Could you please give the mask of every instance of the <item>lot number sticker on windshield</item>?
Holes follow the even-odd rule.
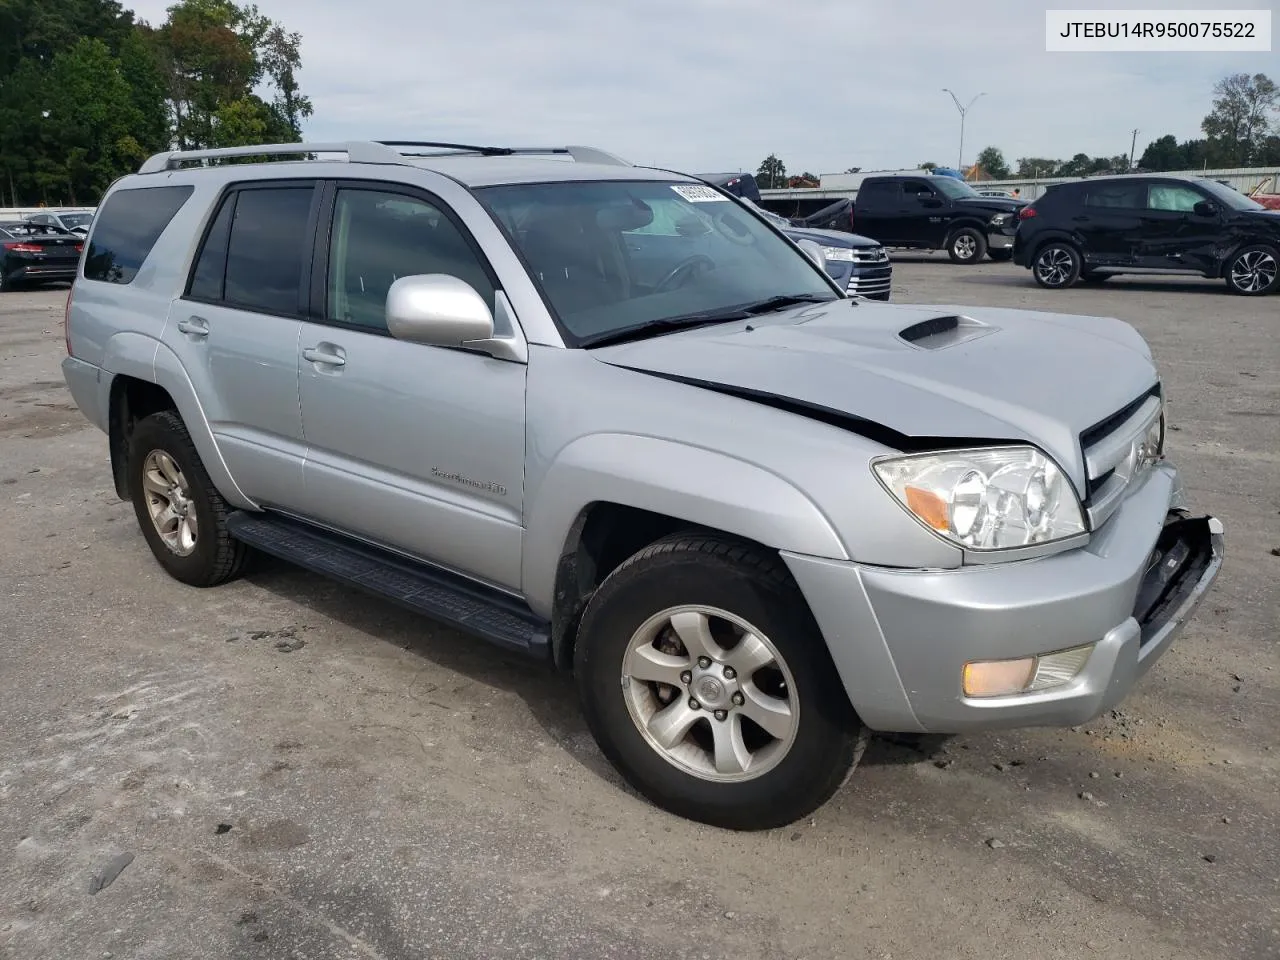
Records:
[[[702,185],[672,185],[671,189],[687,201],[695,203],[700,202],[728,202],[727,198],[710,187]]]

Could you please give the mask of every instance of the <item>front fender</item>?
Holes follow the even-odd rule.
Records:
[[[122,332],[112,336],[104,347],[103,368],[110,376],[103,378],[103,409],[108,409],[112,378],[118,375],[130,376],[162,387],[172,400],[188,431],[204,466],[213,484],[228,502],[235,506],[248,509],[257,509],[257,505],[244,494],[233,478],[218,448],[202,406],[191,381],[176,354],[161,342],[138,333]]]
[[[557,565],[573,523],[586,506],[601,501],[642,509],[750,539],[775,549],[831,559],[848,559],[848,553],[829,519],[807,495],[779,475],[743,460],[698,447],[647,436],[606,433],[586,436],[569,443],[557,454],[526,502],[526,532],[522,562],[522,591],[536,613],[551,618]]]

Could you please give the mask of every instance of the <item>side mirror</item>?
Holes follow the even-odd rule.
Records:
[[[822,269],[826,270],[826,259],[821,246],[813,240],[806,239],[802,239],[795,242],[800,249],[816,263]]]
[[[1209,218],[1215,216],[1217,212],[1216,207],[1208,201],[1203,200],[1197,202],[1193,208],[1193,212],[1196,216]]]
[[[456,277],[441,274],[407,276],[397,279],[391,286],[386,297],[386,315],[389,332],[396,339],[444,347],[464,347],[475,341],[487,341],[494,337],[494,319],[491,309],[473,287]]]

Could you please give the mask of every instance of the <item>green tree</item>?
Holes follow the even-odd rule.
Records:
[[[977,163],[982,170],[992,179],[999,180],[1011,179],[1011,171],[1001,151],[996,146],[990,146],[985,148],[978,154]]]
[[[771,153],[759,166],[756,175],[759,186],[764,189],[773,189],[786,187],[786,168],[784,163],[775,155]]]
[[[1168,134],[1151,141],[1136,163],[1140,168],[1154,172],[1171,171],[1186,169],[1184,152],[1174,135]]]
[[[1018,158],[1016,166],[1016,177],[1022,179],[1030,179],[1054,176],[1056,172],[1061,165],[1061,161],[1052,159],[1035,157]]]
[[[1280,109],[1280,89],[1266,74],[1237,73],[1223,78],[1215,85],[1212,109],[1202,122],[1201,127],[1210,143],[1212,158],[1233,166],[1245,166],[1255,161],[1271,131],[1273,115]]]
[[[931,171],[935,170],[939,166],[936,162],[930,161],[926,161],[926,162],[919,164],[917,169]]]

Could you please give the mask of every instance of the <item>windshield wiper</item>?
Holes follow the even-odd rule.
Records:
[[[733,309],[650,320],[636,325],[616,330],[604,332],[580,338],[579,343],[580,347],[591,347],[608,345],[642,339],[650,336],[730,321],[747,319],[752,315],[742,308]]]
[[[746,305],[738,309],[752,316],[771,312],[795,305],[806,303],[825,303],[837,298],[821,294],[796,294],[775,296]]]
[[[827,302],[836,298],[815,294],[773,296],[760,301],[716,311],[710,311],[657,319],[617,330],[608,331],[581,338],[578,343],[582,347],[602,346],[642,339],[655,335],[737,320],[745,320],[758,315],[802,303]]]

